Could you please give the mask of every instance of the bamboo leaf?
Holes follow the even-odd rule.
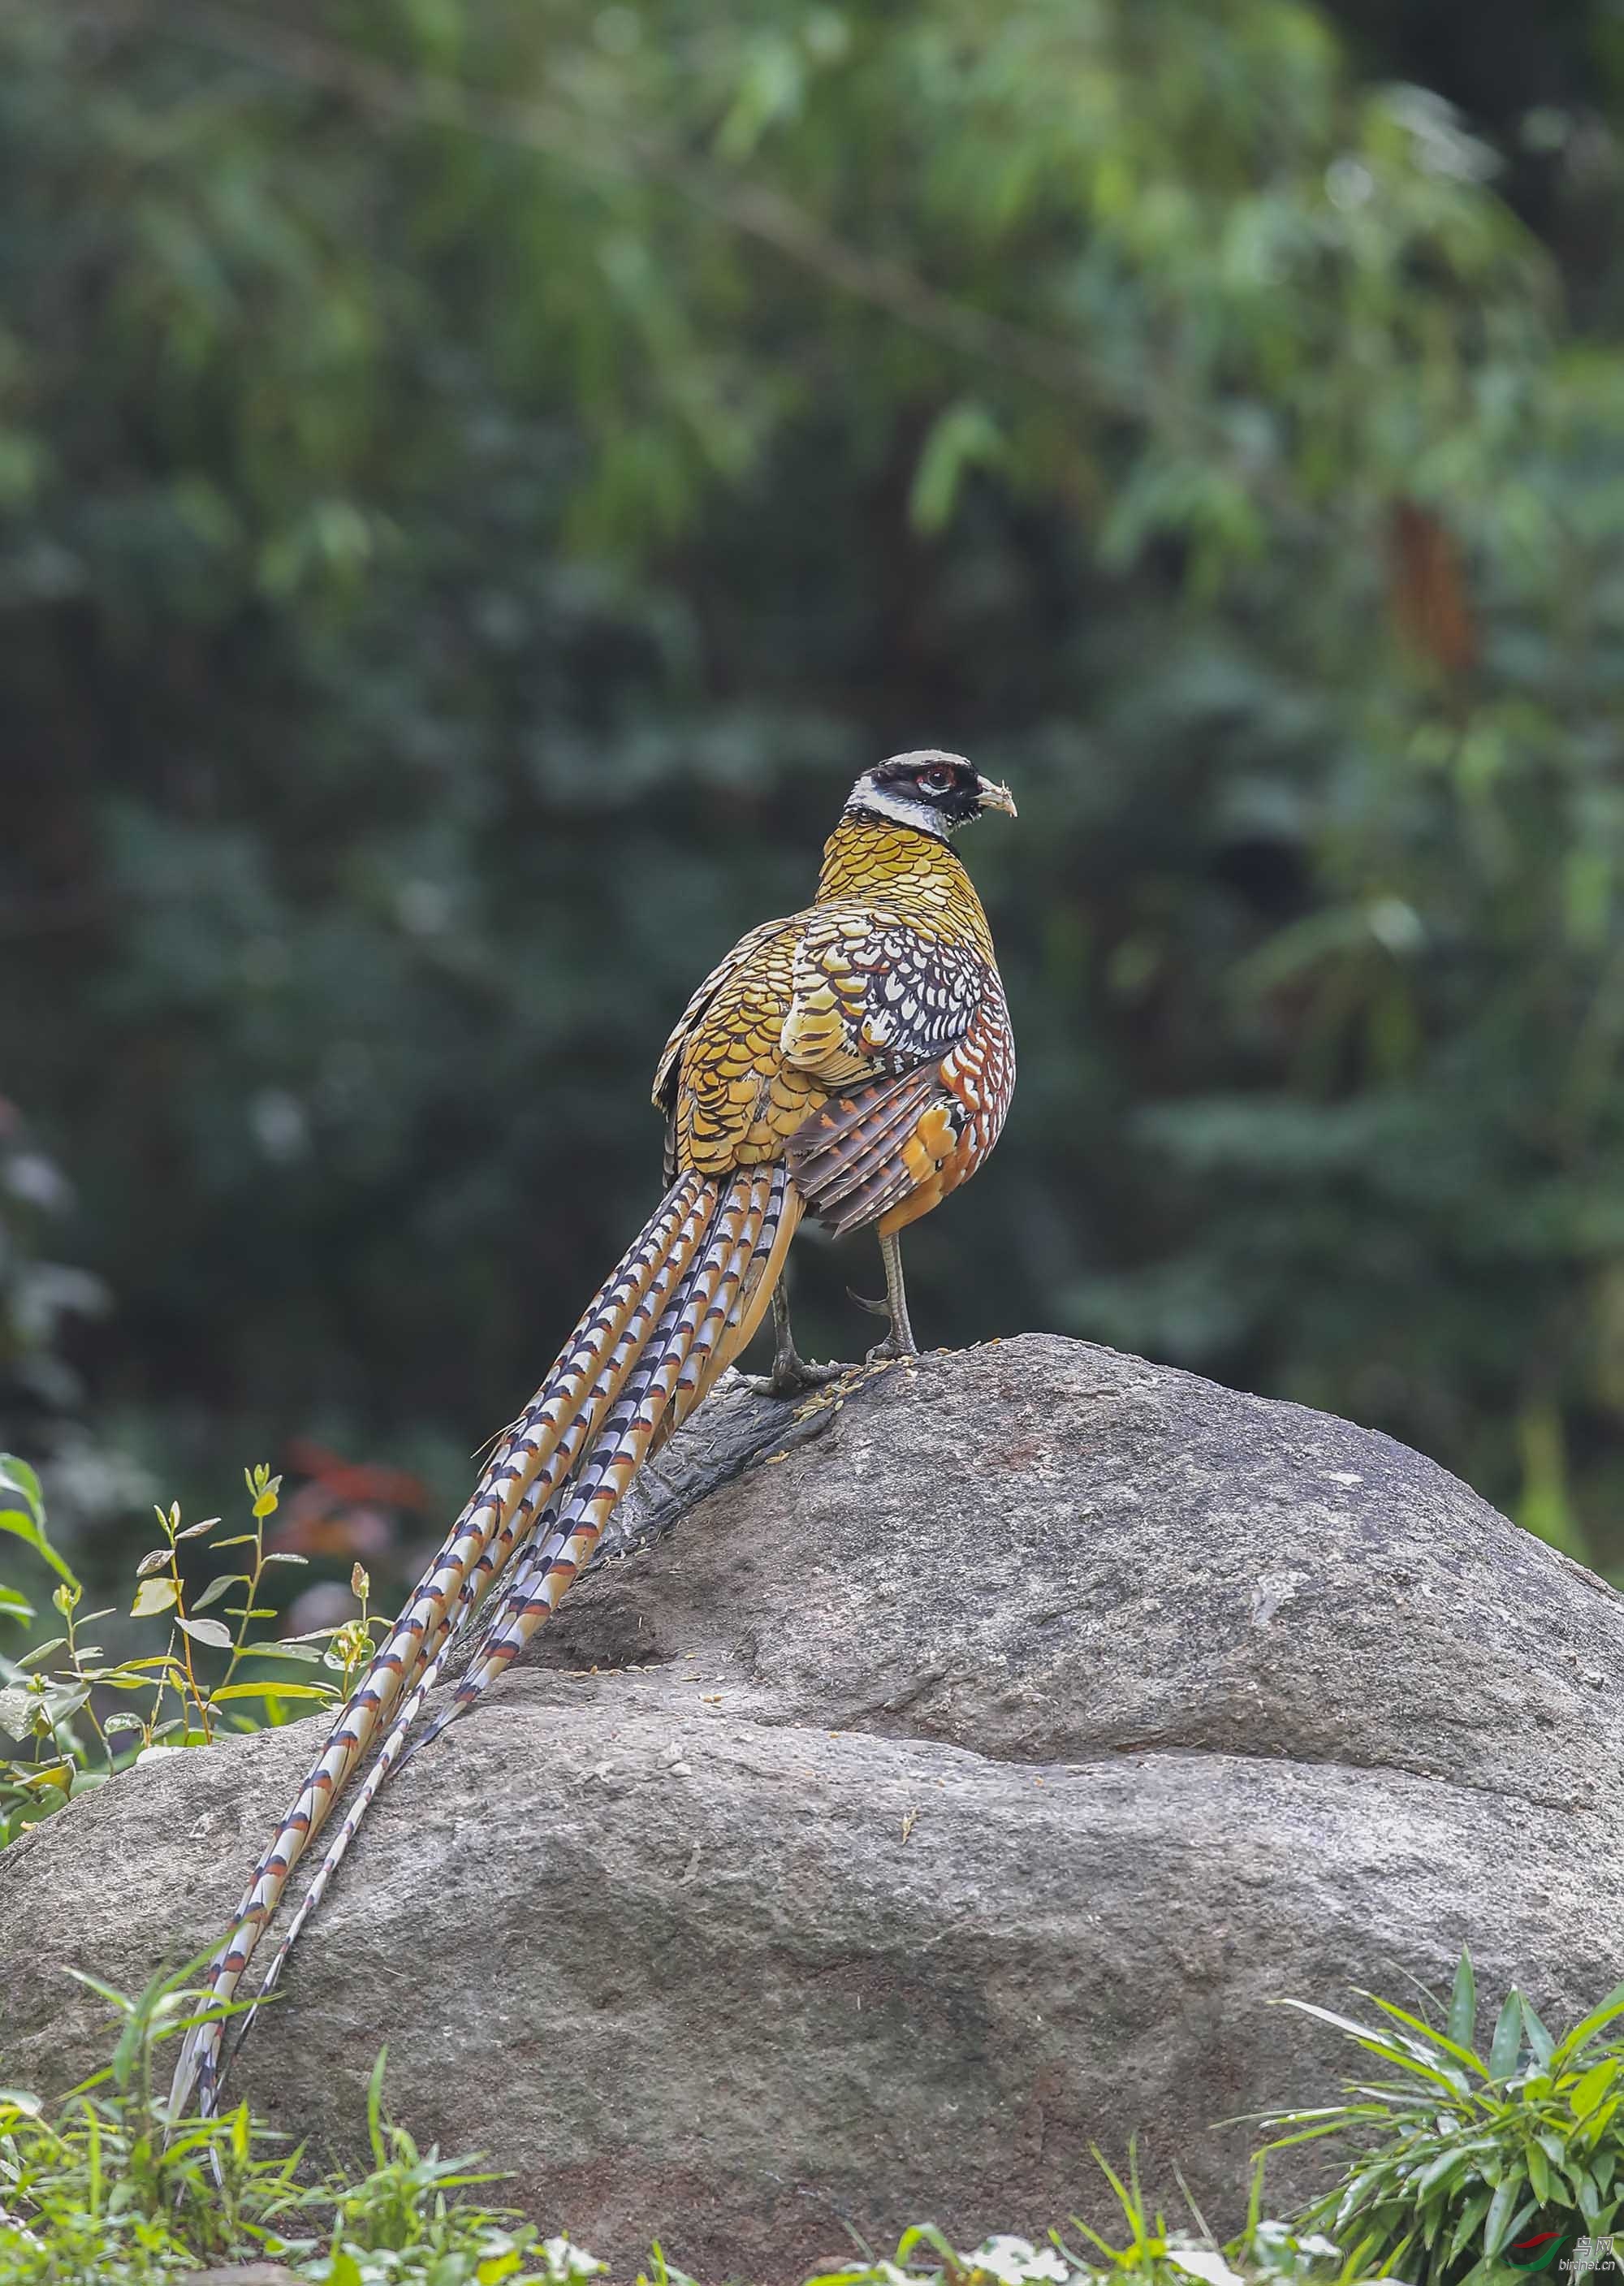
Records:
[[[1450,2055],[1477,2075],[1482,2075],[1482,2061],[1475,2053],[1391,2002],[1367,1994],[1384,2014],[1419,2037],[1405,2043],[1407,2051],[1432,2068],[1447,2071],[1441,2057]],[[1462,2093],[1470,2093],[1468,2082],[1462,2080]]]
[[[1523,2043],[1523,2018],[1520,1995],[1514,1986],[1505,1998],[1496,2022],[1490,2052],[1488,2071],[1491,2081],[1501,2082],[1507,2078],[1516,2068]]]
[[[1413,2186],[1413,2195],[1419,2203],[1427,2194],[1455,2173],[1464,2171],[1470,2166],[1470,2160],[1458,2143],[1452,2140],[1448,2148],[1435,2156],[1423,2169]]]
[[[1509,2173],[1494,2194],[1486,2220],[1483,2251],[1486,2259],[1494,2259],[1535,2210],[1534,2202],[1523,2196],[1528,2187],[1525,2176],[1515,2172]]]
[[[1624,1983],[1620,1983],[1608,1994],[1595,2010],[1570,2031],[1558,2045],[1551,2060],[1558,2069],[1573,2061],[1593,2038],[1624,2014]]]
[[[1551,2035],[1525,1995],[1522,2003],[1525,2031],[1535,2060],[1543,2067],[1552,2062],[1555,2045]]]
[[[1467,2202],[1456,2224],[1445,2261],[1447,2266],[1451,2266],[1458,2259],[1478,2229],[1491,2203],[1492,2193],[1486,2189],[1473,2195]]]
[[[1569,2103],[1576,2119],[1584,2120],[1598,2108],[1612,2087],[1620,2069],[1620,2058],[1616,2055],[1604,2060],[1584,2074],[1569,2093]]]
[[[1459,2048],[1470,2050],[1475,2035],[1477,1997],[1475,1974],[1469,1949],[1463,1947],[1457,1967],[1451,1998],[1448,2030],[1450,2037]]]

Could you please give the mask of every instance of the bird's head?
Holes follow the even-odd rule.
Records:
[[[911,827],[945,840],[959,828],[991,808],[1016,816],[1015,802],[1006,787],[984,777],[962,757],[938,750],[926,749],[896,755],[870,769],[856,781],[846,805],[846,815],[879,818]]]

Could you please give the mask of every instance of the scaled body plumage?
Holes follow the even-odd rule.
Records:
[[[209,1975],[214,1998],[232,1999],[296,1865],[369,1747],[374,1760],[271,1964],[268,1990],[381,1785],[477,1699],[557,1606],[638,1468],[687,1416],[752,1338],[771,1301],[779,1336],[774,1384],[788,1391],[804,1371],[794,1353],[779,1285],[790,1242],[804,1212],[838,1232],[876,1224],[886,1264],[891,1352],[911,1349],[896,1234],[971,1176],[997,1139],[1015,1080],[1008,1014],[984,910],[948,837],[984,808],[1014,804],[960,758],[930,751],[895,757],[861,777],[826,847],[814,904],[753,930],[699,986],[675,1027],[656,1073],[654,1100],[666,1119],[666,1196],[593,1302],[527,1409],[505,1434],[469,1502],[344,1709],[249,1883]],[[195,2090],[202,2109],[216,2107],[222,2071],[222,2027],[209,2022],[187,2035],[170,2093],[174,2117]],[[452,1644],[477,1625],[484,1643],[453,1698],[423,1732],[412,1732]]]

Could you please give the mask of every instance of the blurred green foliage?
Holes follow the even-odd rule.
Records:
[[[0,703],[8,759],[0,852],[0,1075],[80,1198],[67,1237],[117,1307],[72,1344],[106,1432],[207,1500],[240,1451],[311,1431],[354,1454],[404,1453],[453,1493],[475,1439],[513,1411],[651,1197],[659,1149],[645,1080],[689,984],[750,922],[803,902],[845,784],[878,753],[942,742],[1013,783],[1022,818],[968,851],[995,916],[1023,1057],[1016,1109],[989,1174],[910,1240],[918,1323],[927,1341],[1058,1326],[1344,1412],[1417,1442],[1560,1541],[1617,1565],[1624,1380],[1624,297],[1613,288],[1620,161],[1606,107],[1624,70],[1604,7],[1556,12],[1535,76],[1490,82],[1497,18],[1397,3],[1330,16],[1300,0],[925,0],[838,9],[771,0],[294,0],[273,12],[223,0],[0,0]],[[808,1346],[848,1353],[870,1335],[840,1290],[874,1279],[868,1253],[801,1249]],[[1408,79],[1448,20],[1479,118]],[[12,1376],[4,1442],[48,1446],[50,1403]]]

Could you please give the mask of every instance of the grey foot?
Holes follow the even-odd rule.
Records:
[[[789,1357],[776,1359],[772,1370],[766,1375],[741,1376],[745,1386],[755,1393],[786,1400],[829,1384],[857,1368],[846,1363],[811,1364],[792,1352]]]

